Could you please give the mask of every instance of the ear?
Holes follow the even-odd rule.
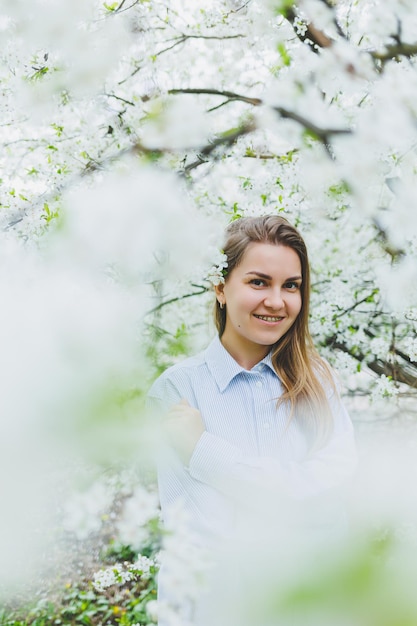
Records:
[[[218,301],[219,302],[224,304],[225,300],[224,295],[224,284],[220,283],[219,284],[214,286],[214,290]]]

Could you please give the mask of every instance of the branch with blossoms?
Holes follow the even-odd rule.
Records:
[[[417,389],[417,367],[411,363],[410,358],[403,362],[399,361],[398,357],[401,357],[401,352],[395,350],[393,353],[393,360],[375,358],[369,361],[366,355],[355,347],[350,347],[335,336],[328,338],[325,343],[326,347],[339,350],[349,355],[361,364],[363,363],[368,368],[379,376],[386,376],[390,378],[395,382],[404,384],[413,389]]]
[[[216,95],[226,97],[230,101],[239,101],[254,105],[255,106],[261,105],[263,102],[260,98],[256,98],[235,93],[231,91],[203,88],[190,88],[186,89],[170,89],[167,93],[171,95],[184,94],[195,94],[199,95],[203,94],[208,95]]]
[[[175,42],[171,45],[157,52],[154,56],[157,57],[188,41],[193,39],[216,40],[220,40],[235,39],[245,37],[241,34],[227,35],[218,36],[210,35],[182,34],[172,39]]]
[[[318,53],[319,49],[329,48],[335,43],[334,39],[318,28],[311,22],[304,22],[294,7],[283,10],[282,15],[289,21],[293,28],[295,33],[300,41],[307,44],[313,52]],[[374,61],[378,61],[383,64],[390,60],[397,60],[401,57],[410,58],[417,56],[417,42],[411,43],[406,43],[401,41],[400,33],[391,36],[396,43],[390,44],[385,44],[383,51],[373,50],[367,50],[366,53],[370,55]],[[335,15],[334,7],[330,3],[323,0],[324,4],[333,11],[333,24],[335,25],[338,35],[343,39],[347,38]],[[352,72],[354,67],[350,66],[347,69]]]
[[[206,157],[212,154],[218,147],[226,145],[229,146],[233,145],[239,138],[252,132],[257,128],[253,121],[251,121],[236,129],[233,129],[224,133],[211,142],[209,143],[199,150],[197,159],[183,168],[182,172],[186,173],[199,166],[207,161]]]
[[[375,51],[370,52],[371,56],[376,60],[384,62],[402,57],[409,58],[417,56],[417,43],[408,44],[410,43],[399,42],[394,44],[385,46],[385,51],[381,52]]]
[[[316,138],[325,144],[329,142],[331,136],[346,134],[351,134],[351,129],[347,128],[341,128],[321,127],[305,117],[295,112],[285,108],[276,106],[271,108],[276,112],[284,119],[290,119],[302,126]],[[168,93],[173,95],[180,94],[195,94],[216,95],[226,97],[228,102],[237,101],[245,102],[254,106],[259,106],[265,103],[261,98],[247,96],[233,92],[206,88],[195,88],[193,89],[171,89]],[[248,129],[242,135],[255,129],[253,122]],[[204,154],[205,147],[201,153]]]
[[[319,48],[325,48],[333,46],[334,41],[322,31],[317,28],[311,23],[305,23],[303,28],[300,27],[301,20],[293,8],[285,9],[284,16],[291,24],[294,29],[295,33],[300,40],[300,41],[309,45],[313,52],[317,53]],[[342,32],[340,28],[340,33]]]
[[[146,313],[149,315],[155,313],[168,305],[181,301],[188,298],[200,295],[207,292],[209,288],[202,285],[195,285],[193,284],[191,285],[199,290],[179,296],[171,298],[160,303],[151,309]]]

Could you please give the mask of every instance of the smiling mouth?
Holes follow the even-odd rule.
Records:
[[[254,314],[255,317],[264,321],[271,322],[278,322],[284,319],[284,317],[276,316],[270,316],[258,315]]]

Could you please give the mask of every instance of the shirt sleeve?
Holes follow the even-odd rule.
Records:
[[[305,499],[344,485],[352,475],[356,466],[357,458],[353,427],[347,412],[337,396],[331,400],[334,417],[334,431],[327,444],[300,462],[293,461],[283,465],[279,459],[271,457],[247,457],[237,446],[222,438],[206,431],[198,442],[189,464],[189,472],[192,477],[217,489],[226,495],[239,500],[244,500],[255,495],[264,496],[272,493],[286,495],[296,499]]]

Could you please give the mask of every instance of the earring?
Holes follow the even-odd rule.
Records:
[[[219,301],[220,309],[223,309],[224,307],[224,303],[220,302]]]

